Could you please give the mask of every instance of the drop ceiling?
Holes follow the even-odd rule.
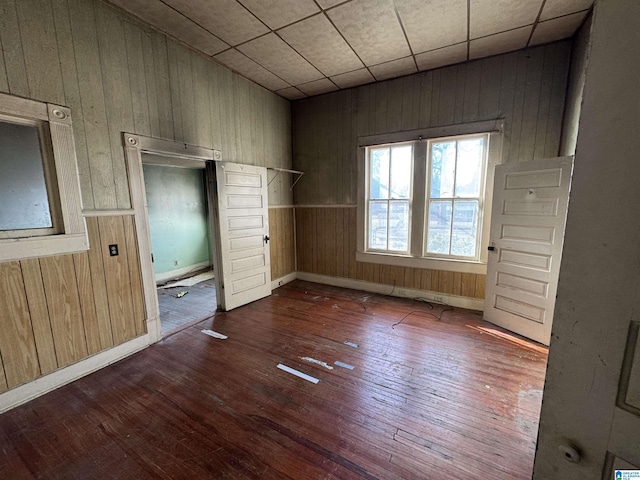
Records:
[[[571,37],[583,22],[594,0],[199,0],[107,0],[113,4],[279,95],[293,100],[515,50]]]

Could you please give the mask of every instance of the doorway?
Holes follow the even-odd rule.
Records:
[[[216,309],[215,274],[213,268],[211,229],[209,218],[204,163],[199,161],[197,167],[180,165],[183,161],[162,155],[160,163],[157,155],[142,153],[142,161],[155,281],[157,290],[161,329],[163,337],[212,316]]]

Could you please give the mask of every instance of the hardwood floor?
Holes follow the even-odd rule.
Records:
[[[531,476],[547,353],[545,348],[489,325],[475,312],[298,281],[275,290],[272,296],[192,326],[135,355],[0,416],[0,478],[107,479],[185,478],[336,479],[525,479]],[[317,385],[276,368],[281,363],[319,379]],[[229,336],[226,340],[215,339],[200,332],[209,328]],[[334,365],[335,360],[354,366],[353,370]],[[300,359],[308,356],[333,368]]]
[[[210,279],[189,287],[180,286],[171,288],[161,288],[157,290],[162,333],[164,335],[172,333],[189,323],[212,316],[216,309],[217,302],[216,298],[215,279]],[[180,298],[176,296],[181,292],[189,292]]]

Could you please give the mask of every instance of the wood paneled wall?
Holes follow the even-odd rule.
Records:
[[[572,44],[569,40],[425,72],[405,77],[297,101],[293,105],[294,168],[306,172],[294,191],[296,205],[355,204],[357,188],[356,137],[368,135],[505,118],[503,157],[505,162],[525,161],[530,159],[558,156],[570,53]]]
[[[139,23],[98,0],[0,0],[0,91],[35,99],[70,106],[72,113],[84,208],[103,210],[128,209],[130,204],[122,144],[121,131],[221,149],[225,160],[256,165],[291,168],[290,103],[169,39],[164,35]],[[272,182],[269,192],[271,204],[292,204],[286,174]]]
[[[133,216],[86,217],[91,248],[88,252],[0,264],[0,392],[25,383],[96,353],[146,333],[145,314]],[[119,256],[109,256],[108,245],[118,244]]]
[[[486,275],[482,275],[416,268],[393,266],[356,261],[356,218],[357,212],[356,208],[329,207],[296,207],[297,270],[316,274],[346,278],[401,287],[480,299],[484,299]]]
[[[294,211],[293,207],[286,207],[282,208],[269,208],[269,226],[270,246],[271,268],[271,277],[273,280],[278,279],[295,271],[295,234]]]

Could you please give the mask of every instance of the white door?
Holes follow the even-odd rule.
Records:
[[[267,168],[216,161],[216,170],[219,228],[219,257],[222,265],[221,280],[221,307],[225,310],[230,310],[271,294],[271,285],[268,213],[267,182]]]
[[[485,320],[549,346],[563,241],[573,161],[573,156],[545,160],[497,165],[495,173],[484,316]]]

